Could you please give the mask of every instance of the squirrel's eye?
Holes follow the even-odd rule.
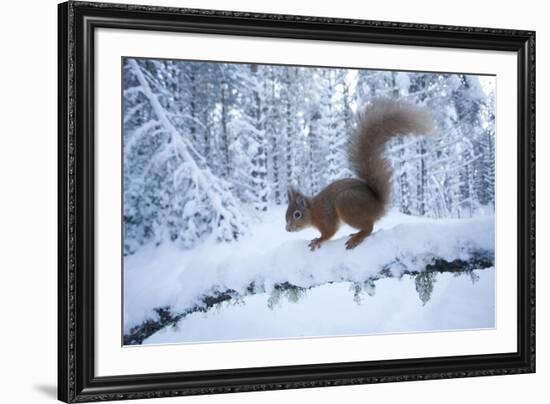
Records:
[[[295,218],[296,220],[301,218],[302,214],[301,212],[297,210],[298,211],[294,211],[293,216],[294,220]]]

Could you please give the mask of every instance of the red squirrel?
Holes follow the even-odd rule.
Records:
[[[431,115],[426,109],[401,101],[383,98],[374,100],[362,113],[358,114],[357,126],[351,137],[348,152],[348,158],[352,169],[359,178],[349,178],[334,181],[316,195],[309,197],[291,187],[288,191],[288,207],[286,213],[286,230],[292,232],[299,231],[310,226],[317,228],[321,233],[320,237],[312,239],[309,245],[310,250],[314,251],[335,234],[341,221],[360,231],[350,235],[346,243],[346,249],[353,249],[372,233],[374,223],[384,215],[390,196],[390,182],[391,172],[387,161],[383,158],[384,144],[394,136],[411,134],[418,135],[432,132],[434,125]]]

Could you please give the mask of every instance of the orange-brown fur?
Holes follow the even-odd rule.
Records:
[[[334,181],[313,197],[308,197],[291,187],[288,192],[289,203],[286,214],[287,231],[298,231],[309,226],[315,226],[322,234],[310,242],[309,246],[312,251],[320,247],[323,242],[331,238],[336,233],[341,221],[360,231],[351,235],[346,244],[347,249],[353,249],[372,233],[374,223],[384,215],[389,198],[391,173],[387,163],[382,156],[384,143],[394,136],[400,135],[429,133],[434,128],[430,114],[425,110],[410,104],[388,99],[379,99],[374,101],[358,119],[357,128],[351,139],[348,155],[351,166],[359,178],[351,178]]]

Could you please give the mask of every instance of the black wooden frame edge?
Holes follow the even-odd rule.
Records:
[[[71,2],[58,5],[58,199],[58,317],[58,399],[67,402],[75,402],[156,397],[386,382],[535,372],[535,33],[531,31],[342,19],[315,17],[101,3]],[[518,186],[518,353],[379,361],[180,373],[94,377],[93,314],[93,184],[93,39],[93,30],[100,26],[178,31],[187,31],[352,41],[365,41],[383,43],[510,50],[518,53],[518,132]]]
[[[68,168],[68,153],[67,148],[69,132],[68,123],[69,97],[68,93],[69,81],[69,59],[67,54],[69,46],[68,41],[69,34],[68,29],[68,3],[58,4],[58,118],[58,223],[58,388],[58,399],[68,402],[71,396],[67,388],[71,383],[68,376],[73,372],[69,358],[69,352],[73,350],[70,346],[69,318],[71,306],[68,301],[68,297],[73,291],[69,289],[72,282],[68,278],[68,262],[69,258],[68,243],[68,199],[69,191],[67,185],[69,175]]]

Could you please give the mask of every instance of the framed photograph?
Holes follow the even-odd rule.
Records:
[[[59,347],[59,400],[70,402],[128,399],[524,373],[535,372],[535,33],[530,31],[450,26],[68,1],[59,5]]]

